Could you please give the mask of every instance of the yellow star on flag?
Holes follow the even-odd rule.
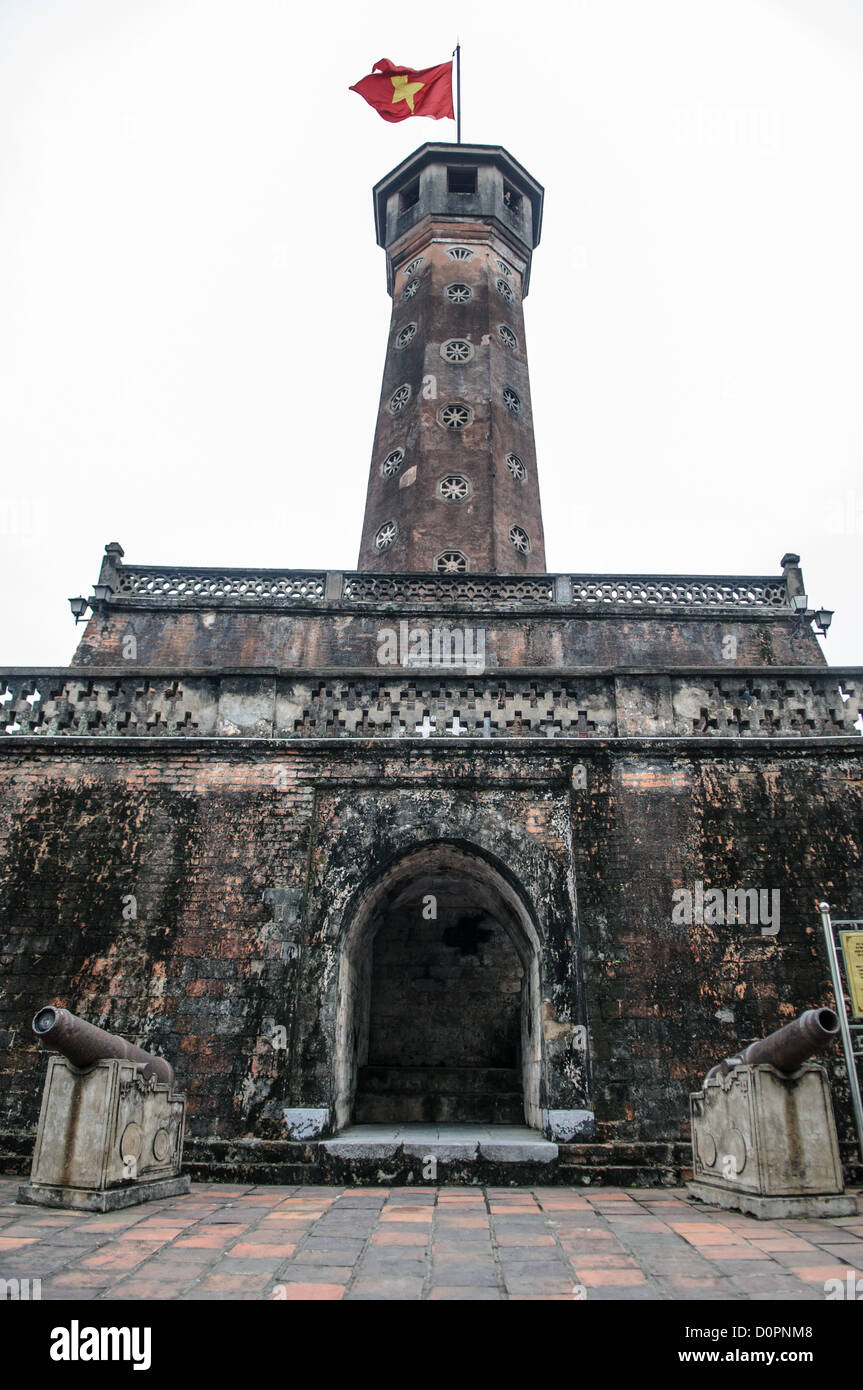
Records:
[[[414,95],[426,85],[421,82],[409,82],[407,74],[390,76],[394,90],[392,102],[406,101],[412,114],[414,113]]]

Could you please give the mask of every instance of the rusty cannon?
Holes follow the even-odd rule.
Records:
[[[826,1068],[808,1060],[828,1047],[841,1031],[838,1015],[829,1008],[809,1009],[791,1023],[720,1062],[709,1071],[700,1091],[689,1095],[693,1151],[693,1179],[687,1185],[690,1195],[712,1205],[739,1210],[758,1218],[801,1216],[838,1216],[856,1213],[856,1199],[845,1194],[843,1173]]]
[[[146,1081],[153,1077],[169,1086],[174,1084],[174,1072],[170,1064],[162,1058],[149,1053],[119,1037],[83,1020],[61,1007],[47,1006],[39,1010],[33,1019],[32,1030],[37,1039],[49,1049],[58,1051],[75,1067],[84,1070],[100,1060],[112,1058],[134,1062]]]
[[[151,1200],[183,1194],[189,1191],[190,1178],[181,1172],[186,1100],[175,1088],[174,1071],[168,1062],[76,1016],[62,1007],[45,1006],[32,1018],[33,1035],[50,1051],[30,1180],[19,1189],[18,1201],[40,1205],[103,1212]]]
[[[840,1027],[838,1016],[831,1008],[809,1009],[792,1022],[717,1064],[708,1072],[704,1082],[705,1087],[715,1076],[725,1076],[737,1066],[767,1064],[786,1074],[792,1074],[808,1059],[824,1050],[839,1035]]]

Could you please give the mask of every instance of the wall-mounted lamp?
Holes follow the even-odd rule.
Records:
[[[791,596],[791,606],[793,610],[799,613],[803,613],[807,610],[808,604],[808,596],[804,594],[796,594]]]
[[[90,605],[88,599],[80,595],[68,599],[72,613],[75,618],[76,626]]]
[[[825,635],[831,624],[833,615],[835,610],[818,609],[814,614],[815,631],[821,635]]]
[[[99,583],[94,585],[94,597],[96,601],[100,603],[107,602],[110,598],[113,592],[112,586]]]

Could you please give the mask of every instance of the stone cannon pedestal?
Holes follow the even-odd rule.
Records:
[[[805,1064],[789,1075],[769,1064],[739,1065],[727,1074],[710,1077],[702,1090],[690,1095],[694,1180],[686,1184],[690,1193],[701,1201],[764,1218],[855,1215],[857,1208],[856,1199],[846,1195],[826,1071],[818,1065]]]
[[[63,1057],[54,1055],[49,1061],[29,1184],[19,1187],[18,1202],[102,1212],[188,1192],[191,1179],[180,1175],[184,1130],[185,1099],[155,1077],[145,1080],[133,1060],[104,1059],[81,1071]]]

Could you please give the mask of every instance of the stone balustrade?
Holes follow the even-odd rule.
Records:
[[[333,673],[213,671],[180,674],[112,667],[98,673],[82,668],[0,671],[0,739],[67,736],[152,737],[156,736],[243,737],[294,739],[351,738],[494,738],[729,737],[733,738],[838,736],[859,734],[863,694],[863,668],[805,667],[665,670],[474,672],[463,669],[382,668],[376,672]]]
[[[543,607],[637,609],[781,610],[790,607],[783,576],[681,576],[545,575],[401,574],[275,570],[253,570],[128,566],[118,563],[113,567],[112,601],[178,606],[230,603],[308,607],[340,605],[367,607],[429,605],[500,609]]]

